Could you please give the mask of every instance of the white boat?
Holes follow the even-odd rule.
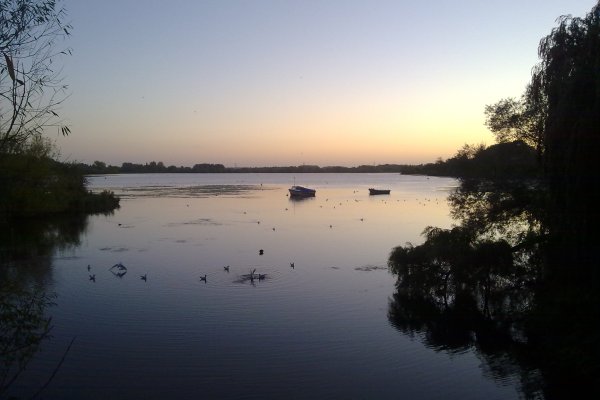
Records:
[[[300,186],[295,185],[290,188],[289,189],[290,196],[295,197],[314,197],[316,193],[316,190]]]

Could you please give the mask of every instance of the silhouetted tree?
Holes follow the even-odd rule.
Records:
[[[495,136],[498,143],[504,143],[516,141],[521,141],[537,150],[536,151],[540,160],[544,151],[544,136],[547,113],[547,103],[546,98],[537,88],[534,84],[530,84],[519,100],[512,98],[503,99],[492,105],[486,105],[484,113],[486,117],[485,124]]]
[[[546,154],[545,163],[551,191],[551,210],[549,222],[558,242],[556,248],[569,248],[570,252],[557,254],[562,260],[562,267],[557,267],[557,279],[562,280],[571,277],[580,282],[599,282],[598,270],[600,259],[594,238],[600,222],[598,206],[600,198],[598,179],[598,156],[600,152],[600,1],[584,18],[560,17],[558,26],[540,42],[539,51],[541,62],[537,65],[532,78],[532,86],[546,97],[548,106],[545,135]]]
[[[599,288],[600,253],[595,239],[600,221],[597,157],[600,152],[600,2],[583,18],[561,17],[556,28],[540,42],[539,53],[541,61],[535,68],[525,94],[518,100],[506,99],[486,108],[487,124],[497,136],[500,148],[484,157],[505,159],[519,147],[508,148],[504,142],[517,139],[536,146],[544,164],[546,180],[487,182],[463,180],[461,187],[450,198],[453,216],[460,219],[460,225],[451,229],[426,228],[425,243],[418,246],[407,245],[393,250],[389,259],[390,270],[398,276],[398,292],[390,308],[390,320],[402,331],[419,331],[437,346],[449,348],[470,345],[483,349],[479,340],[494,332],[492,339],[506,337],[506,349],[522,347],[521,351],[507,353],[528,370],[533,364],[539,369],[544,383],[531,393],[530,379],[524,381],[524,393],[537,398],[540,392],[550,398],[569,398],[577,389],[598,395],[597,379],[600,363],[597,327],[600,309]],[[468,161],[476,164],[487,151],[483,151]],[[469,318],[454,318],[466,314]]]
[[[69,35],[70,25],[64,23],[65,10],[57,5],[55,0],[0,0],[0,157],[4,154],[21,152],[24,146],[33,138],[42,134],[47,127],[57,126],[64,136],[70,133],[68,126],[61,126],[57,109],[63,100],[66,87],[63,83],[56,68],[58,64],[54,62],[59,55],[68,54],[70,50],[56,50],[56,40]]]

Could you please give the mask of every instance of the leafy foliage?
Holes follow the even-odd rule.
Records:
[[[594,239],[600,219],[599,203],[600,199],[597,176],[597,160],[600,149],[600,45],[600,1],[584,18],[560,17],[558,26],[540,42],[539,53],[541,60],[534,72],[531,84],[548,98],[548,113],[545,135],[547,151],[545,162],[551,192],[550,215],[548,222],[557,234],[556,248],[570,248],[572,252],[555,254],[552,258],[560,261],[553,271],[559,281],[574,278],[579,281],[595,282],[596,293],[600,288],[600,259]]]
[[[597,158],[600,146],[600,2],[583,18],[561,17],[556,28],[540,42],[539,53],[541,61],[534,69],[531,82],[520,100],[506,99],[486,108],[487,123],[502,146],[515,139],[536,147],[545,167],[545,180],[463,181],[460,189],[450,197],[453,216],[460,219],[460,225],[451,229],[427,228],[423,245],[398,247],[391,252],[388,264],[392,272],[398,275],[398,292],[390,306],[389,319],[399,329],[423,335],[425,341],[438,348],[458,349],[462,346],[476,346],[491,365],[499,352],[489,352],[490,338],[501,347],[503,354],[522,366],[523,388],[527,397],[567,398],[576,390],[586,390],[597,395],[598,351],[597,319],[600,302],[600,253],[597,248],[596,237],[600,224]],[[459,151],[455,161],[467,165],[477,159],[483,151],[471,156],[469,151]],[[543,382],[527,374],[532,367],[540,369]]]
[[[486,125],[495,136],[498,143],[505,143],[517,141],[521,141],[536,150],[539,157],[541,157],[544,151],[544,136],[547,113],[547,108],[546,97],[541,95],[539,91],[534,90],[534,86],[529,85],[524,95],[518,100],[511,98],[503,99],[496,103],[485,107]]]
[[[103,206],[118,207],[118,200],[108,193],[97,197],[85,190],[85,180],[83,174],[73,166],[55,161],[57,154],[53,145],[44,135],[48,129],[55,128],[64,135],[70,134],[70,128],[61,124],[57,109],[65,98],[67,86],[63,84],[55,60],[61,56],[70,54],[70,50],[57,50],[57,42],[70,34],[71,26],[65,23],[66,13],[57,0],[0,0],[0,222],[5,222],[11,218],[36,216],[53,213],[72,212],[81,212],[87,209],[98,211]]]
[[[0,75],[0,158],[7,154],[20,153],[29,140],[43,133],[46,128],[56,126],[63,135],[71,133],[68,127],[59,125],[60,119],[56,110],[63,100],[67,87],[63,84],[56,67],[55,59],[62,55],[69,54],[70,50],[55,50],[56,41],[69,35],[71,26],[63,22],[66,15],[64,9],[58,7],[56,0],[0,0],[0,7]]]
[[[55,161],[51,157],[44,156],[45,152],[36,147],[25,153],[5,155],[0,161],[0,222],[6,221],[17,218],[30,217],[60,213],[97,213],[111,210],[118,207],[119,201],[111,191],[98,194],[91,193],[85,189],[85,177],[76,166]]]
[[[452,157],[445,161],[439,159],[436,163],[417,166],[406,166],[401,173],[410,174],[421,174],[441,176],[449,176],[461,178],[519,179],[540,176],[540,170],[534,149],[522,141],[513,141],[515,142],[500,143],[487,147],[481,144],[477,145],[470,145],[466,144]]]

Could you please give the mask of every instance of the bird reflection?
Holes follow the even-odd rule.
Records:
[[[116,277],[121,278],[127,273],[127,268],[120,262],[114,265],[109,269],[112,274]]]
[[[126,275],[127,271],[117,271],[111,270],[111,273],[116,277],[121,278]]]

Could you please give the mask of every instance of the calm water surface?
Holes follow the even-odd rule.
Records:
[[[517,379],[495,378],[474,351],[448,352],[426,347],[417,335],[405,336],[389,323],[388,308],[396,280],[385,267],[390,249],[405,242],[422,243],[421,232],[428,225],[448,227],[452,224],[445,198],[457,182],[451,179],[379,174],[152,174],[90,177],[91,190],[111,189],[122,196],[121,208],[110,216],[92,216],[78,246],[55,252],[45,284],[47,290],[56,293],[56,305],[48,310],[54,326],[51,337],[11,390],[12,395],[26,397],[47,381],[73,338],[73,345],[55,377],[40,397],[52,399],[274,398],[431,399],[518,399]],[[317,189],[317,197],[293,202],[287,195],[287,188],[295,183]],[[368,196],[368,187],[391,188],[391,195]],[[128,270],[121,276],[111,267],[120,261]],[[266,275],[264,280],[248,280],[251,271]]]

